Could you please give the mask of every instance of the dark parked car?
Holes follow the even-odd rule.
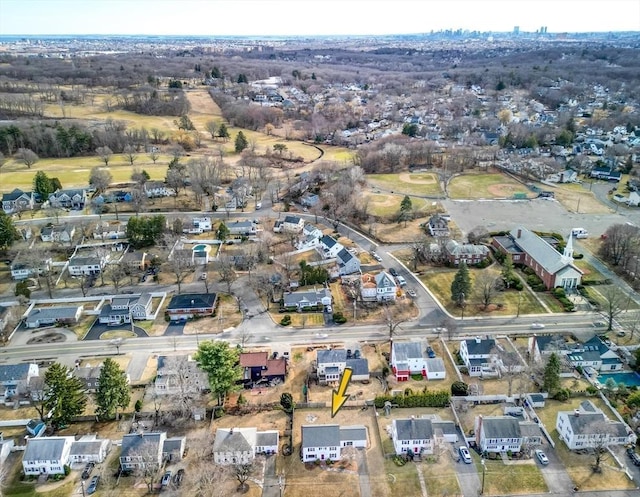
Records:
[[[391,268],[390,267],[389,272],[393,277],[397,277],[398,275],[398,273],[396,269],[395,268]]]
[[[95,467],[95,463],[91,462],[90,462],[86,464],[81,476],[82,479],[85,480],[89,478],[94,467]]]
[[[181,484],[184,477],[185,471],[184,469],[179,469],[173,478],[173,482],[176,487],[180,487]]]
[[[99,483],[100,477],[96,475],[91,480],[89,485],[87,489],[87,494],[91,495],[92,494],[96,492]]]
[[[635,453],[630,454],[630,457],[632,461],[635,466],[640,466],[640,456],[634,452]]]

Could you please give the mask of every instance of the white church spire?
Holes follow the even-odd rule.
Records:
[[[573,249],[573,235],[574,234],[570,233],[566,244],[562,255],[562,258],[564,262],[570,263],[574,261],[573,254],[574,250]]]

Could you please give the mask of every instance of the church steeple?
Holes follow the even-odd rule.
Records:
[[[570,233],[566,244],[563,252],[562,257],[563,261],[569,263],[573,262],[573,254],[574,250],[573,249],[573,237],[572,233]]]

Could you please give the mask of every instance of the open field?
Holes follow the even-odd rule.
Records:
[[[447,191],[451,199],[481,199],[512,198],[516,193],[525,194],[529,199],[536,196],[526,186],[506,175],[499,173],[466,173],[452,178],[447,186]]]
[[[400,205],[404,195],[365,192],[363,196],[363,201],[367,206],[367,212],[375,216],[387,218],[396,217],[400,211]],[[424,222],[427,216],[433,212],[433,200],[412,197],[412,208],[413,212],[421,216]],[[399,223],[398,226],[402,227],[404,223]]]
[[[501,460],[485,460],[486,468],[484,476],[485,484],[485,494],[490,495],[512,495],[536,493],[546,493],[548,489],[541,472],[534,459],[522,461],[510,461],[506,463]],[[481,464],[476,464],[479,474],[482,475],[482,468]]]
[[[397,174],[375,174],[367,175],[367,180],[373,190],[383,190],[387,193],[393,193],[401,195],[422,196],[432,197],[435,196],[442,196],[442,192],[437,174],[433,173],[401,173]]]
[[[608,214],[614,212],[611,208],[605,205],[597,199],[593,193],[587,189],[587,185],[575,184],[558,184],[554,190],[556,200],[569,212],[584,214]],[[546,188],[545,184],[538,186]]]
[[[464,309],[464,316],[479,316],[490,315],[501,316],[517,314],[519,309],[519,314],[532,314],[545,313],[544,309],[530,292],[524,290],[520,292],[514,291],[505,291],[496,293],[494,302],[489,311],[482,310],[478,296],[473,296],[467,300],[467,304]],[[453,316],[461,316],[463,310],[451,301],[451,284],[456,273],[456,269],[439,268],[421,274],[420,279]],[[495,276],[498,276],[498,269],[495,265],[481,270],[470,268],[470,272],[472,284],[481,272],[489,272]]]

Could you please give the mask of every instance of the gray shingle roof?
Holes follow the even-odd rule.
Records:
[[[53,307],[32,309],[25,321],[28,323],[33,322],[52,319],[61,320],[67,320],[74,319],[78,310],[79,306],[73,307]]]
[[[29,363],[21,363],[23,364],[4,365],[0,365],[0,382],[4,382],[16,380],[22,380],[26,379],[29,371],[30,365]]]
[[[440,358],[426,358],[426,367],[427,371],[434,373],[446,372],[444,361]]]
[[[391,275],[384,271],[382,271],[375,276],[376,286],[379,288],[383,288],[396,287],[395,280],[391,276]]]
[[[369,374],[368,364],[368,360],[364,358],[360,358],[356,359],[350,359],[346,360],[346,367],[352,369],[353,375],[358,376],[365,375]]]
[[[341,441],[348,441],[367,440],[367,430],[364,426],[360,425],[356,425],[352,426],[340,427],[339,432]]]
[[[301,429],[302,433],[302,448],[317,447],[336,447],[340,446],[340,427],[337,425],[317,425],[313,426],[307,425],[303,425]]]
[[[484,417],[482,421],[482,425],[486,439],[500,439],[509,438],[516,439],[521,438],[520,425],[517,419],[511,416],[498,416],[494,417]]]
[[[161,440],[165,438],[163,433],[159,433],[150,433],[136,434],[138,433],[124,435],[122,439],[121,452],[121,458],[133,455],[137,452],[144,450],[143,447],[149,447],[151,450],[159,452]]]
[[[433,427],[430,419],[418,418],[412,418],[410,419],[400,419],[394,420],[398,440],[427,440],[433,438]]]
[[[515,243],[521,248],[550,274],[555,274],[561,269],[572,264],[564,258],[557,250],[544,240],[534,233],[523,227],[519,227],[512,230],[510,234],[513,238]]]
[[[228,451],[233,452],[253,452],[256,444],[257,437],[255,428],[238,428],[226,429],[220,428],[216,430],[215,440],[213,447],[214,452]]]
[[[106,440],[92,440],[90,441],[76,441],[72,443],[70,451],[70,455],[89,455],[98,454]]]
[[[406,361],[407,359],[418,358],[426,358],[426,344],[423,342],[394,342],[393,345],[396,361]]]
[[[278,443],[278,431],[270,431],[266,432],[257,432],[256,445],[261,447],[270,446],[276,446]]]
[[[333,349],[329,350],[317,350],[317,364],[332,363],[341,363],[346,362],[346,358],[347,354],[345,349]]]
[[[453,421],[441,420],[438,421],[432,421],[432,428],[435,433],[440,432],[444,435],[448,435],[457,434],[457,430]]]
[[[29,461],[46,461],[59,460],[63,453],[65,445],[71,441],[72,437],[45,437],[41,438],[33,438],[28,440],[24,455],[22,460]]]

